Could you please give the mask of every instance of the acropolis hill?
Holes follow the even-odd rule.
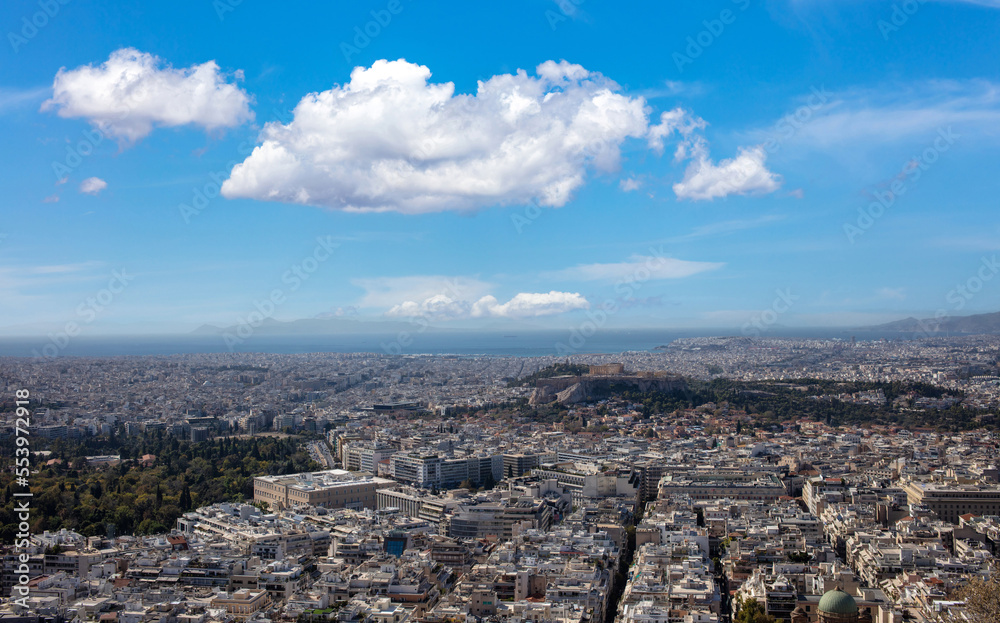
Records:
[[[622,388],[631,388],[643,392],[660,391],[665,392],[688,389],[687,383],[682,377],[662,371],[653,372],[647,371],[626,374],[622,363],[607,364],[590,366],[587,375],[568,375],[539,379],[530,399],[532,405],[545,404],[556,401],[566,405],[586,401]]]

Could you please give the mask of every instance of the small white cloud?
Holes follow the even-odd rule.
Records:
[[[551,291],[547,293],[519,293],[505,304],[500,304],[494,296],[487,296],[477,301],[472,310],[472,315],[476,317],[497,317],[520,318],[544,316],[558,314],[580,309],[588,309],[590,305],[586,299],[577,293]]]
[[[705,141],[698,139],[691,144],[691,156],[693,160],[688,166],[683,180],[673,185],[673,189],[678,198],[694,200],[710,200],[731,195],[764,194],[776,191],[781,186],[781,177],[766,169],[766,151],[760,146],[740,149],[735,158],[723,160],[716,164],[711,161]]]
[[[895,288],[883,287],[877,291],[878,298],[889,300],[896,300],[900,301],[905,300],[906,296],[904,287]]]
[[[40,265],[24,268],[23,270],[31,274],[45,275],[58,274],[67,274],[87,272],[97,267],[102,266],[102,263],[97,261],[88,261],[69,264]]]
[[[714,164],[708,155],[708,143],[698,131],[705,129],[707,122],[680,107],[660,114],[660,123],[650,126],[647,133],[648,144],[655,153],[662,154],[665,148],[665,140],[676,133],[680,138],[674,154],[674,161],[692,160],[686,170],[684,179],[672,187],[680,199],[711,199],[735,194],[766,193],[772,192],[780,186],[780,178],[766,169],[764,165],[766,154],[761,147],[741,148],[737,157]]]
[[[601,281],[612,283],[627,279],[646,281],[683,278],[724,267],[725,263],[688,261],[659,256],[633,256],[627,262],[585,264],[558,271],[543,273],[544,278],[556,280],[581,281]]]
[[[68,176],[65,176],[61,178],[54,184],[57,186],[62,185],[68,182]]]
[[[749,219],[740,219],[725,221],[717,221],[709,224],[696,227],[689,233],[669,239],[669,243],[709,237],[713,237],[756,228],[775,222],[782,221],[785,217],[781,215],[771,214]]]
[[[394,306],[385,313],[387,317],[423,317],[436,320],[450,320],[470,317],[471,306],[467,301],[454,300],[445,295],[436,295],[421,302],[408,301]]]
[[[344,306],[342,307],[335,307],[325,312],[318,313],[316,317],[322,319],[338,318],[353,317],[358,315],[358,308],[354,306]]]
[[[44,203],[55,203],[59,201],[60,197],[57,195],[53,194],[53,195],[46,196],[42,201]]]
[[[0,88],[0,114],[29,104],[36,105],[38,101],[43,99],[49,92],[48,87],[35,87],[27,89]]]
[[[661,113],[659,124],[650,125],[647,135],[648,144],[656,153],[661,154],[664,150],[664,140],[676,132],[683,137],[688,137],[697,130],[704,129],[707,125],[704,120],[680,108]]]
[[[620,188],[625,192],[632,192],[640,189],[642,185],[642,181],[638,179],[634,178],[628,178],[620,181]]]
[[[79,192],[84,194],[97,195],[107,187],[107,183],[103,179],[96,177],[91,177],[82,181],[79,187]]]
[[[393,307],[400,301],[423,301],[441,296],[454,300],[476,300],[492,290],[492,285],[475,278],[459,276],[426,275],[415,275],[401,277],[359,278],[350,280],[352,284],[365,290],[365,294],[357,305],[361,307]]]
[[[579,309],[589,309],[589,302],[578,293],[551,291],[547,293],[519,293],[508,301],[502,304],[492,295],[485,296],[471,304],[467,301],[455,300],[443,295],[437,295],[421,302],[409,301],[393,306],[385,315],[391,317],[422,317],[434,320],[452,320],[470,318],[527,318],[559,314]]]
[[[42,110],[55,110],[63,118],[85,118],[104,133],[125,142],[134,142],[148,135],[155,126],[175,127],[185,125],[198,125],[208,130],[236,126],[254,118],[250,109],[251,97],[244,91],[228,81],[214,61],[177,70],[156,56],[130,48],[123,48],[112,53],[107,61],[98,66],[88,65],[69,70],[61,68],[55,77],[52,89],[52,98],[43,103]]]

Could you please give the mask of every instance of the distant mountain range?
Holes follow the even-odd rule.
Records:
[[[864,328],[875,331],[895,331],[907,333],[952,333],[985,334],[1000,333],[1000,312],[963,316],[948,316],[941,318],[918,319],[913,317],[880,325]]]
[[[442,333],[468,331],[469,327],[451,327],[447,328],[424,326],[420,323],[389,320],[374,320],[334,317],[330,318],[313,318],[284,321],[267,318],[258,326],[254,328],[254,335],[301,335],[305,336],[351,334],[386,334],[400,332],[427,332]],[[974,315],[921,319],[912,317],[879,325],[863,327],[856,329],[863,331],[927,334],[957,333],[972,334],[1000,334],[1000,312]],[[205,324],[192,331],[190,335],[216,336],[236,332],[238,325],[223,327]],[[499,325],[484,330],[505,331],[530,327]],[[484,332],[480,327],[476,332]]]

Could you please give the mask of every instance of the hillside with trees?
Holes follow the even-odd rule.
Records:
[[[212,503],[253,499],[253,476],[292,473],[322,469],[300,447],[300,439],[284,437],[224,438],[195,443],[157,433],[140,437],[89,438],[81,443],[52,442],[48,461],[36,455],[34,466],[39,472],[31,476],[32,506],[32,532],[68,528],[87,536],[108,534],[108,525],[114,526],[115,534],[150,534],[170,530],[181,513]],[[13,444],[4,444],[0,465],[0,537],[11,543],[17,530],[13,491],[20,489],[13,486],[12,462]],[[116,466],[87,466],[83,456],[120,455],[121,463]],[[142,461],[144,455],[155,455],[155,460]]]
[[[754,426],[765,427],[794,419],[811,419],[833,425],[854,425],[873,424],[914,428],[927,427],[942,431],[957,431],[981,428],[995,428],[995,424],[979,417],[992,413],[955,404],[946,408],[906,408],[894,404],[897,398],[918,397],[939,399],[950,394],[943,388],[925,383],[903,382],[845,382],[811,379],[776,381],[745,381],[717,378],[710,381],[688,380],[688,389],[669,392],[642,392],[621,386],[608,394],[607,399],[624,401],[636,406],[641,415],[645,417],[714,404],[728,404],[731,409],[746,412]],[[568,409],[554,404],[534,407],[523,405],[520,411],[529,418],[542,422],[561,421]],[[880,390],[886,398],[883,404],[870,404],[845,398],[849,395]],[[952,397],[960,400],[963,396],[959,393],[951,392]]]

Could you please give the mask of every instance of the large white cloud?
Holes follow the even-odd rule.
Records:
[[[254,118],[250,109],[251,97],[221,73],[217,64],[212,61],[182,69],[175,69],[156,56],[130,48],[123,48],[112,53],[107,61],[98,66],[86,65],[70,70],[61,68],[53,81],[52,98],[43,103],[42,110],[56,110],[62,118],[85,118],[107,135],[126,142],[133,142],[146,136],[157,126],[197,125],[209,130],[235,126]]]
[[[453,83],[431,83],[429,68],[407,62],[378,60],[369,68],[355,67],[349,83],[303,97],[288,124],[268,123],[261,134],[262,142],[245,161],[234,168],[221,190],[226,197],[306,204],[356,211],[394,211],[420,213],[534,201],[547,206],[563,206],[584,182],[589,169],[614,170],[619,161],[620,147],[628,137],[644,138],[648,131],[648,112],[644,98],[624,96],[615,82],[572,63],[547,61],[538,66],[533,76],[521,70],[512,75],[498,75],[479,83],[476,95],[455,94]]]
[[[559,314],[575,310],[589,308],[589,302],[578,293],[551,291],[547,293],[519,293],[505,303],[500,303],[497,298],[491,295],[484,296],[473,303],[462,300],[455,300],[445,295],[436,295],[421,302],[409,301],[396,305],[385,313],[390,317],[423,317],[433,320],[447,320],[469,318],[527,318]]]

